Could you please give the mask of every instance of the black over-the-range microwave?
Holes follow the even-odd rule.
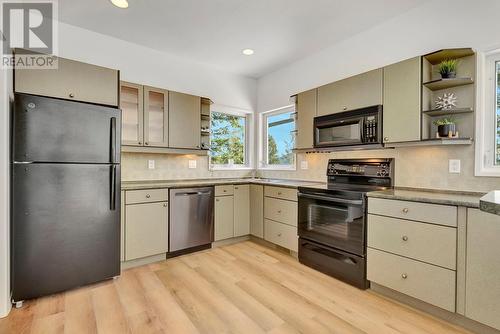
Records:
[[[383,109],[382,105],[377,105],[360,109],[316,117],[314,119],[314,147],[319,148],[340,147],[353,146],[357,148],[373,148],[382,147],[382,117]]]

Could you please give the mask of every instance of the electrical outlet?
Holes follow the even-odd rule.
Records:
[[[155,169],[155,160],[148,160],[148,169]]]
[[[188,164],[188,168],[190,169],[194,169],[197,168],[197,161],[195,160],[189,160]]]
[[[458,174],[461,172],[461,160],[455,159],[450,159],[449,162],[449,173],[453,173]]]
[[[308,168],[308,162],[307,160],[303,160],[302,162],[301,160],[300,167],[303,170],[307,170]]]

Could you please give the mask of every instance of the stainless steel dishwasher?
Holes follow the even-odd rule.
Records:
[[[170,189],[169,222],[169,257],[193,251],[210,248],[214,237],[214,187],[197,187],[195,188],[190,188]]]

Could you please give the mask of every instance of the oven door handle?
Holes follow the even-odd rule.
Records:
[[[304,198],[321,200],[336,203],[346,204],[357,205],[363,205],[363,200],[352,200],[334,197],[324,196],[320,195],[306,194],[302,193],[298,193],[298,197],[300,198]]]

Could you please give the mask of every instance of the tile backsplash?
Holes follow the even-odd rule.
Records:
[[[495,189],[500,189],[500,177],[474,177],[474,146],[464,146],[437,147],[414,147],[391,149],[309,154],[297,154],[297,171],[287,171],[261,170],[257,172],[251,170],[235,171],[209,171],[208,157],[191,155],[171,155],[126,153],[122,153],[122,181],[142,180],[175,179],[218,178],[229,178],[248,177],[256,175],[261,177],[321,181],[326,182],[326,166],[329,158],[365,158],[380,157],[395,158],[395,185],[402,187],[424,188],[446,190],[486,192]],[[461,173],[457,174],[449,173],[449,159],[461,159]],[[148,160],[155,160],[155,169],[148,169]],[[196,160],[196,168],[189,168],[189,160]],[[308,169],[301,169],[301,164],[305,159]]]
[[[122,181],[150,180],[192,179],[201,178],[219,178],[224,177],[228,178],[237,177],[245,177],[254,175],[254,171],[250,170],[236,171],[209,171],[208,156],[184,155],[145,154],[141,153],[122,153]],[[155,160],[155,169],[148,169],[148,160]],[[196,168],[189,168],[189,161],[196,160]]]
[[[460,146],[440,147],[436,146],[420,147],[413,147],[378,150],[353,151],[329,153],[305,154],[297,154],[297,171],[259,171],[258,176],[273,178],[288,178],[321,181],[326,181],[326,169],[328,158],[395,158],[395,185],[402,187],[424,188],[446,190],[486,192],[495,189],[500,189],[500,177],[474,177],[474,148],[472,144],[468,146]],[[449,173],[449,159],[461,159],[461,174],[456,174]],[[308,169],[304,170],[300,168],[303,160],[307,161]]]

